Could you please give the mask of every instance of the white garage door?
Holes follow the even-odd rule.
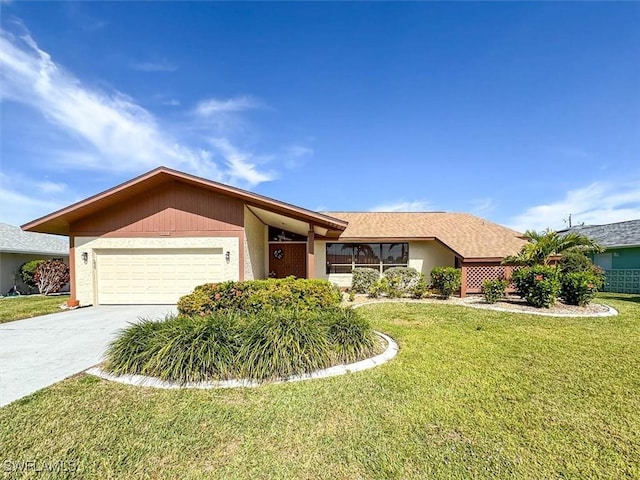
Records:
[[[223,249],[133,249],[101,250],[97,252],[97,295],[99,304],[174,304],[183,295],[190,293],[195,286],[206,283],[223,281]]]

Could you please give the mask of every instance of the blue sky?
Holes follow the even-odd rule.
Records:
[[[640,3],[518,3],[324,3],[94,2],[77,3],[1,1],[0,50],[1,145],[0,214],[4,223],[21,224],[162,165],[228,183],[314,210],[437,210],[470,212],[516,229],[562,228],[570,212],[575,223],[598,224],[640,217]]]

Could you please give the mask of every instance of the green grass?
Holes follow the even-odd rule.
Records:
[[[376,328],[392,335],[402,347],[395,360],[374,369],[341,377],[248,389],[220,390],[155,390],[115,384],[81,374],[0,409],[0,466],[6,469],[7,461],[79,461],[77,477],[89,479],[221,478],[228,479],[342,479],[395,478],[399,479],[534,478],[640,478],[640,296],[602,295],[606,302],[621,311],[618,317],[572,319],[512,314],[433,304],[386,304],[363,307],[362,311]],[[43,474],[33,478],[73,478],[72,474]]]
[[[4,323],[25,318],[30,318],[51,313],[55,313],[61,311],[59,306],[64,303],[69,299],[69,295],[44,296],[38,295],[29,295],[31,296],[9,297],[0,298],[0,323]]]

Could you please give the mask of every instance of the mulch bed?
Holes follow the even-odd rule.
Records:
[[[353,302],[348,301],[348,294],[344,294],[343,304],[353,306],[365,303],[385,303],[401,301],[405,302],[426,303],[459,305],[496,310],[504,310],[519,313],[528,313],[567,316],[565,315],[590,316],[606,313],[610,311],[607,306],[596,303],[592,303],[584,307],[566,304],[559,300],[555,305],[550,308],[538,308],[528,305],[524,300],[517,296],[513,295],[507,295],[504,299],[492,304],[488,304],[481,295],[470,295],[464,298],[456,297],[451,297],[445,300],[437,297],[429,297],[418,300],[409,298],[397,299],[389,299],[385,298],[371,299],[366,295],[360,294],[356,295]]]

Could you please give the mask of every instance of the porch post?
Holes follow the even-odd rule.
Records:
[[[307,243],[307,278],[314,278],[315,275],[314,250],[315,232],[312,224],[310,224],[309,229]]]
[[[69,259],[70,281],[70,301],[75,301],[77,293],[76,292],[76,279],[75,256],[75,240],[74,236],[70,234],[69,237]]]
[[[461,270],[461,282],[460,297],[463,298],[466,296],[467,286],[467,269],[468,267],[463,264],[462,263]]]

